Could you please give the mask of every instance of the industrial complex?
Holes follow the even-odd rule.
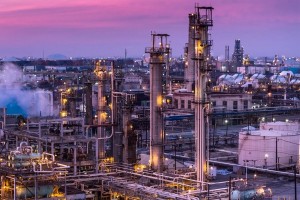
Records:
[[[225,46],[225,58],[220,60],[210,55],[213,42],[210,32],[214,24],[214,7],[196,5],[193,12],[188,15],[188,36],[183,58],[173,58],[169,34],[152,32],[147,37],[151,38],[151,44],[144,49],[147,56],[139,59],[125,58],[113,59],[109,58],[57,60],[36,59],[20,60],[1,60],[0,72],[0,166],[1,186],[0,199],[7,200],[31,199],[52,200],[149,200],[153,199],[178,200],[226,199],[237,200],[268,199],[297,199],[297,184],[300,177],[299,171],[300,151],[300,59],[275,56],[271,58],[252,58],[244,53],[241,40],[235,40],[231,59],[229,46]],[[272,180],[280,177],[293,183],[289,193],[276,193],[277,186],[271,184]]]

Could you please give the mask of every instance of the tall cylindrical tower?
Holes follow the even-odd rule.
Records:
[[[212,14],[213,7],[200,7],[196,6],[196,18],[194,26],[195,28],[194,46],[195,52],[193,59],[195,62],[195,97],[194,101],[195,105],[195,143],[196,150],[195,161],[196,165],[197,181],[203,183],[205,180],[205,176],[207,173],[207,154],[208,150],[206,147],[206,132],[208,125],[205,113],[209,106],[209,103],[206,92],[206,85],[208,73],[211,70],[208,64],[210,57],[210,46],[213,44],[209,37],[208,29],[213,25]],[[200,184],[201,188],[204,189],[203,184]]]
[[[162,80],[163,69],[165,62],[165,54],[169,54],[170,50],[169,46],[167,43],[167,37],[170,35],[164,34],[152,34],[152,47],[146,48],[145,52],[150,54],[150,164],[152,169],[159,172],[163,172],[163,142],[164,140],[163,123],[162,107],[163,101],[163,78]]]
[[[88,81],[84,83],[85,87],[85,124],[88,125],[92,125],[93,123],[93,117],[92,112],[93,114],[92,99],[92,83]]]
[[[97,134],[97,138],[103,138],[105,135],[105,131],[103,126],[106,121],[107,117],[106,108],[106,98],[104,93],[105,91],[104,86],[105,88],[105,80],[107,76],[107,73],[106,68],[101,61],[97,61],[96,63],[95,72],[98,78],[98,102],[97,119],[98,125]],[[103,159],[105,156],[105,142],[103,139],[97,141],[96,158],[96,162],[99,162],[99,159]],[[96,171],[99,170],[97,166]]]
[[[196,16],[193,12],[193,14],[189,14],[189,29],[188,36],[187,55],[187,59],[185,64],[184,77],[186,88],[188,92],[192,92],[193,88],[193,85],[195,81],[195,75],[194,77],[195,72],[194,61],[193,59],[195,54],[195,26]]]

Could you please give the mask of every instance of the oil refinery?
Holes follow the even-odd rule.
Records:
[[[183,52],[184,56],[179,59],[172,58],[172,45],[169,34],[152,32],[144,39],[151,38],[151,43],[144,51],[150,57],[134,60],[126,57],[125,52],[125,59],[86,59],[58,61],[42,60],[12,61],[1,61],[0,87],[2,92],[0,103],[0,153],[1,199],[6,200],[30,199],[53,200],[149,200],[153,199],[178,200],[226,199],[235,200],[270,199],[297,199],[297,185],[299,180],[300,140],[300,74],[289,64],[289,59],[276,56],[271,60],[267,58],[255,60],[244,54],[241,40],[236,40],[231,60],[229,56],[229,46],[225,46],[225,60],[219,60],[210,55],[213,44],[211,33],[214,22],[214,8],[210,6],[200,6],[196,4],[193,13],[187,14],[188,22],[188,40]],[[282,182],[276,182],[279,176],[292,190],[288,193],[279,193]],[[295,63],[300,65],[299,60],[291,58]]]

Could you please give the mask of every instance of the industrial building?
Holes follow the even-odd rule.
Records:
[[[251,109],[253,105],[252,102],[252,96],[251,94],[243,93],[227,93],[215,92],[210,94],[210,100],[212,105],[212,109],[214,110],[223,111],[243,111],[249,109]],[[184,90],[177,90],[173,95],[173,106],[175,109],[179,109],[183,111],[185,110],[188,113],[194,110],[193,95],[193,93],[188,93]]]

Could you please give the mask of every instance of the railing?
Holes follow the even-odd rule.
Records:
[[[160,54],[166,53],[170,53],[171,51],[171,49],[166,47],[146,47],[145,49],[145,53],[162,53]]]
[[[210,46],[214,45],[213,44],[213,40],[202,40],[201,39],[201,37],[196,35],[194,38],[195,40],[201,40],[201,42],[201,45],[205,47]]]
[[[194,23],[190,25],[195,26],[213,26],[213,20],[211,19],[206,18],[205,16],[201,16],[201,17],[200,19],[196,19]]]

